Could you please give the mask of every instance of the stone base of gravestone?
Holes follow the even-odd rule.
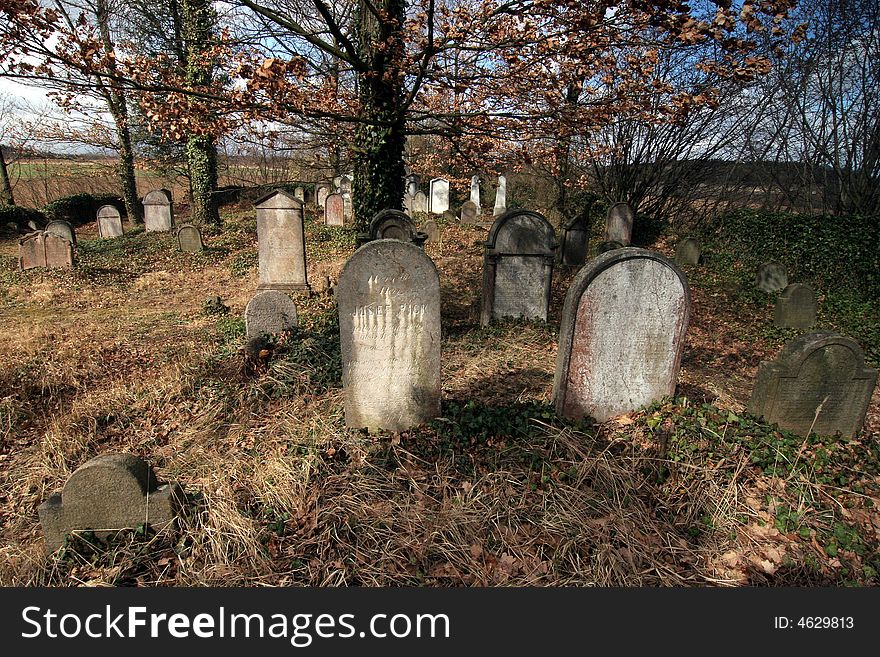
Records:
[[[766,292],[776,292],[784,289],[788,284],[787,272],[784,266],[778,263],[772,262],[760,265],[757,271],[756,278],[756,285],[759,290]]]
[[[66,535],[72,532],[90,530],[97,536],[103,538],[117,531],[148,525],[156,530],[167,527],[175,518],[185,498],[182,489],[174,484],[159,484],[151,466],[136,456],[128,454],[109,454],[96,457],[83,465],[73,473],[60,494],[54,494],[37,509],[46,540],[47,549],[51,552],[62,546]]]
[[[817,311],[817,301],[815,292],[808,286],[801,284],[791,284],[786,287],[781,294],[774,309],[774,324],[781,328],[807,329],[815,324]]]
[[[297,326],[297,313],[295,304],[285,292],[274,290],[265,290],[257,293],[248,303],[244,314],[247,339],[263,335],[277,334]]]
[[[700,263],[701,257],[701,246],[700,241],[694,238],[686,238],[678,243],[676,250],[675,260],[678,265],[696,265]]]

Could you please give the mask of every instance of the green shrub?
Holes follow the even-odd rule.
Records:
[[[100,194],[81,193],[57,199],[46,205],[41,211],[51,220],[66,220],[76,227],[95,220],[97,211],[102,205],[114,205],[119,211],[122,217],[126,216],[125,205],[121,198],[112,194]]]
[[[19,231],[26,231],[31,230],[28,225],[28,221],[34,221],[38,227],[43,226],[47,223],[47,218],[41,211],[14,205],[10,205],[0,204],[0,231],[12,233]],[[8,224],[15,224],[16,228],[12,229]]]

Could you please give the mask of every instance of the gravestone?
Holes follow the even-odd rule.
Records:
[[[403,210],[410,218],[412,215],[412,204],[413,198],[408,193],[404,193],[402,200]]]
[[[112,205],[104,205],[99,208],[97,212],[97,224],[99,237],[106,239],[123,236],[123,228],[120,214],[118,209]]]
[[[470,190],[470,196],[469,201],[473,203],[476,209],[476,214],[481,213],[480,190],[480,180],[478,174],[471,177]]]
[[[346,175],[340,176],[339,189],[339,193],[344,195],[346,194],[350,195],[352,192],[352,181],[350,177]]]
[[[580,214],[563,227],[561,238],[561,263],[566,266],[575,267],[582,266],[588,257],[588,246],[590,231],[590,223],[588,215]]]
[[[788,279],[786,269],[782,264],[774,262],[762,263],[757,270],[756,279],[756,285],[761,291],[768,292],[776,292],[784,289],[788,284]]]
[[[305,203],[305,191],[303,187],[297,186],[294,190],[293,194],[296,199],[304,203]]]
[[[497,218],[491,226],[485,246],[481,317],[481,325],[486,326],[492,321],[506,317],[547,320],[553,266],[557,246],[555,232],[551,224],[540,213],[524,210],[512,210]]]
[[[75,248],[76,245],[76,236],[74,228],[69,222],[61,220],[54,220],[47,223],[44,232],[50,233],[67,239]]]
[[[803,335],[786,344],[775,361],[762,363],[748,408],[749,412],[796,434],[806,437],[810,431],[822,436],[832,436],[837,433],[852,438],[861,430],[877,379],[877,370],[865,366],[863,349],[852,339],[832,332],[820,331]]]
[[[358,235],[358,246],[370,241],[384,239],[393,239],[410,242],[422,247],[428,236],[425,232],[418,231],[415,224],[408,215],[398,210],[386,209],[376,214],[372,219],[367,233]]]
[[[440,414],[440,294],[439,277],[433,262],[422,250],[413,244],[396,240],[375,240],[359,248],[344,266],[336,290],[339,314],[346,426],[398,432],[427,422]]]
[[[464,202],[461,207],[460,220],[461,223],[467,225],[474,225],[477,223],[478,209],[474,202],[469,200]]]
[[[498,177],[493,214],[495,217],[502,215],[506,210],[506,177],[503,175],[499,175]]]
[[[352,199],[350,192],[344,192],[341,194],[343,201],[343,222],[345,226],[352,226],[354,223],[354,217]]]
[[[594,257],[613,250],[617,249],[624,248],[624,246],[621,242],[615,241],[604,241],[599,243],[594,247],[593,252]]]
[[[679,242],[676,248],[675,260],[678,265],[695,265],[699,264],[701,257],[701,244],[699,240],[695,238],[685,238]]]
[[[323,185],[317,189],[316,196],[316,203],[317,207],[324,209],[325,207],[326,200],[330,192],[329,188]]]
[[[790,284],[783,291],[777,301],[774,311],[774,324],[781,328],[806,329],[812,327],[816,320],[817,306],[817,301],[815,292],[809,286],[801,284]]]
[[[255,203],[259,254],[259,290],[309,291],[306,268],[306,256],[302,208],[302,202],[285,192],[275,191],[260,199]]]
[[[71,243],[65,238],[55,234],[42,231],[36,231],[22,237],[19,241],[19,269],[24,270],[36,268],[73,268],[73,248]]]
[[[149,192],[143,199],[144,215],[144,224],[146,232],[167,232],[171,230],[173,226],[173,212],[171,192],[165,189],[160,189]]]
[[[298,322],[296,306],[289,296],[280,290],[265,290],[255,294],[247,304],[244,315],[247,339],[263,335],[275,334],[296,327]]]
[[[412,174],[406,177],[406,192],[409,197],[414,197],[418,191],[418,184],[419,180],[417,175]]]
[[[439,228],[437,224],[434,220],[429,220],[425,223],[423,232],[427,235],[426,242],[435,243],[439,241],[440,237],[440,232]]]
[[[577,421],[588,416],[600,422],[643,406],[674,392],[690,313],[690,293],[685,277],[673,263],[659,253],[637,248],[622,248],[601,255],[587,263],[574,278],[564,301],[554,381],[554,403],[558,416]]]
[[[325,225],[332,226],[340,227],[344,226],[344,201],[341,194],[329,194],[325,200]]]
[[[620,202],[612,205],[607,214],[604,241],[608,242],[613,241],[619,242],[625,246],[630,244],[633,224],[635,217],[635,211],[629,203],[625,202]]]
[[[185,224],[178,228],[176,234],[179,250],[185,252],[201,252],[204,248],[203,241],[200,231],[197,227],[190,224]]]
[[[429,189],[430,191],[430,204],[429,211],[434,214],[442,214],[449,209],[449,181],[442,178],[436,178],[431,180]]]
[[[43,243],[45,252],[46,268],[73,268],[73,245],[64,237],[49,233],[44,233],[43,238]]]
[[[73,531],[92,530],[100,538],[104,538],[119,530],[135,529],[145,524],[158,531],[172,524],[185,499],[182,489],[175,484],[160,484],[150,464],[131,454],[105,454],[89,460],[72,474],[60,493],[54,494],[38,508],[38,512],[48,551],[53,552],[63,545],[65,536]]]
[[[417,191],[413,198],[412,205],[412,213],[428,213],[427,202],[427,195],[421,191]]]

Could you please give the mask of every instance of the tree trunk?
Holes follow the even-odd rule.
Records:
[[[359,19],[359,42],[361,57],[368,70],[359,72],[358,77],[362,116],[368,118],[370,122],[359,125],[355,132],[354,157],[353,208],[358,231],[366,231],[373,216],[383,209],[402,209],[405,170],[404,165],[405,125],[399,109],[403,96],[403,78],[400,69],[404,36],[403,31],[405,2],[401,0],[383,0],[379,9],[384,11],[384,20],[379,21],[369,9],[361,5]],[[379,49],[376,44],[394,44],[391,48]]]
[[[4,153],[3,152],[3,146],[0,144],[0,204],[11,205],[15,205],[13,194],[9,177]]]

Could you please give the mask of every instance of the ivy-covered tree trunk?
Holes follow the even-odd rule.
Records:
[[[11,205],[15,205],[11,183],[9,177],[4,153],[3,152],[3,146],[0,144],[0,204]]]
[[[404,190],[404,163],[405,127],[400,108],[402,102],[404,78],[401,69],[404,37],[403,30],[405,2],[401,0],[384,0],[377,2],[383,21],[361,3],[359,7],[359,28],[358,39],[361,58],[367,69],[359,72],[358,80],[362,115],[369,121],[359,125],[355,132],[354,155],[353,207],[357,229],[366,231],[370,221],[377,212],[388,208],[401,209]]]
[[[196,134],[187,139],[186,153],[189,175],[192,206],[191,211],[191,221],[196,224],[220,224],[220,219],[216,201],[216,192],[218,180],[216,140],[211,134]],[[186,82],[193,87],[208,86],[213,82],[214,63],[208,59],[207,54],[212,45],[216,16],[210,0],[183,0],[183,31],[186,44]]]

